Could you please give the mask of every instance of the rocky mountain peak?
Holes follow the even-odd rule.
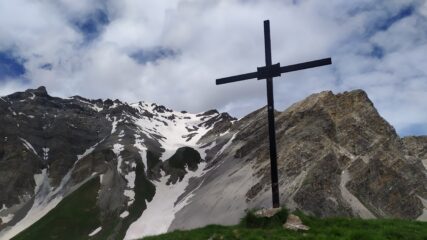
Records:
[[[369,145],[372,143],[380,143],[378,142],[397,145],[399,138],[394,128],[386,120],[382,118],[365,92],[361,89],[335,94],[330,91],[327,91],[311,95],[305,99],[294,104],[279,115],[277,121],[283,122],[282,127],[286,126],[294,129],[301,129],[300,133],[305,132],[309,133],[305,129],[310,126],[316,126],[315,129],[311,129],[311,134],[321,131],[327,134],[333,141],[345,141],[358,147],[351,147],[351,149]],[[360,153],[366,150],[366,147],[355,151]]]
[[[308,111],[313,108],[318,108],[320,107],[332,113],[344,115],[350,113],[358,112],[363,109],[363,111],[367,110],[372,111],[376,111],[371,101],[368,97],[365,91],[358,89],[356,90],[335,94],[331,91],[325,91],[318,93],[313,94],[303,100],[296,103],[290,106],[285,112],[299,112]]]
[[[31,93],[35,94],[35,95],[40,97],[49,96],[47,91],[46,88],[47,87],[41,86],[35,89],[29,89],[24,92]]]

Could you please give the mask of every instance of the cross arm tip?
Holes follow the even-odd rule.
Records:
[[[216,79],[216,85],[224,84],[234,82],[245,80],[250,80],[248,79],[256,78],[257,76],[257,72],[250,72],[252,73],[247,73],[245,74],[228,77],[224,78]]]

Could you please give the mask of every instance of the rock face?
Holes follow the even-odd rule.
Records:
[[[67,99],[51,97],[43,87],[0,97],[0,238],[8,239],[32,225],[37,225],[37,230],[56,225],[43,218],[50,210],[61,208],[61,203],[79,193],[82,185],[99,180],[99,190],[91,194],[96,196],[96,217],[99,226],[80,227],[82,239],[100,227],[92,239],[131,239],[175,229],[199,227],[210,223],[231,224],[237,223],[247,208],[270,207],[271,201],[266,110],[262,108],[238,120],[213,110],[197,114],[177,112],[160,105],[141,102],[131,105],[117,100],[91,100],[77,96]],[[312,95],[282,112],[276,112],[278,158],[281,201],[286,207],[319,216],[353,216],[367,218],[385,217],[427,220],[427,161],[427,137],[399,137],[393,128],[378,113],[365,93],[360,90],[338,94],[324,92]]]
[[[411,137],[406,137],[402,139],[406,149],[407,158],[409,158],[415,161],[421,160],[425,168],[427,168],[427,136],[413,136]]]

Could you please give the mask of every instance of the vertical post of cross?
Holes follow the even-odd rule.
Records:
[[[274,109],[273,86],[273,80],[271,76],[266,78],[267,91],[268,113],[268,119],[269,139],[270,151],[271,183],[272,193],[273,207],[276,208],[280,207],[279,190],[278,177],[277,160],[276,141],[275,130]],[[272,65],[271,46],[270,33],[270,29],[269,20],[264,20],[264,28],[265,50],[265,59],[267,68]]]

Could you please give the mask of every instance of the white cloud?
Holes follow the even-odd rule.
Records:
[[[0,0],[0,51],[12,49],[25,59],[26,77],[31,83],[21,85],[16,81],[0,82],[2,94],[44,84],[52,94],[61,96],[80,95],[92,98],[119,98],[129,102],[144,100],[161,103],[180,110],[201,111],[212,108],[218,108],[240,116],[266,104],[265,82],[254,80],[220,86],[214,86],[216,78],[253,71],[264,64],[264,51],[262,21],[270,18],[274,62],[279,62],[283,65],[332,56],[333,60],[332,66],[289,74],[274,81],[276,108],[282,109],[312,93],[324,90],[342,91],[357,88],[365,89],[382,115],[404,134],[406,129],[419,125],[427,121],[427,104],[422,100],[427,90],[426,53],[427,43],[426,1],[385,1],[361,0],[356,2],[335,0],[329,1],[278,1],[249,1],[227,0],[201,1],[190,0],[152,1],[125,0],[121,1],[60,1]],[[85,43],[85,36],[72,24],[77,20],[83,20],[99,9],[108,14],[109,24],[105,25],[97,38]],[[174,49],[179,55],[142,65],[128,56],[134,52],[159,46]],[[52,63],[52,70],[40,69],[41,64]],[[399,16],[405,8],[409,11],[408,16]],[[377,56],[372,55],[373,50],[377,51]],[[389,26],[383,29],[378,26]]]

